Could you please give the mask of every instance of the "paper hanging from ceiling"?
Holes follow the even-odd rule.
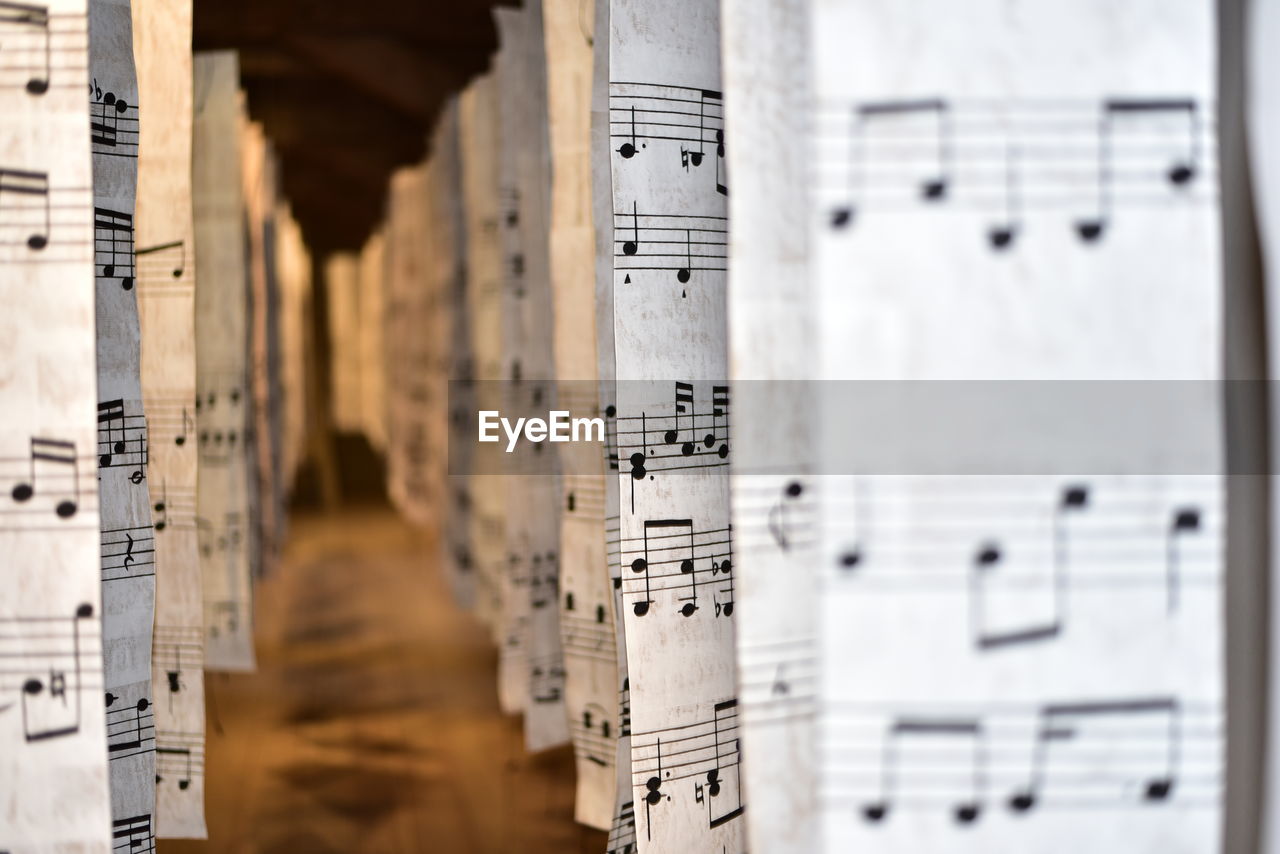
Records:
[[[15,8],[1,23],[5,60],[0,66],[0,98],[7,119],[0,140],[0,193],[3,197],[0,294],[6,309],[0,322],[0,362],[7,367],[0,381],[0,408],[5,414],[0,440],[4,484],[0,507],[0,546],[11,559],[0,592],[0,638],[6,673],[0,700],[0,801],[4,806],[3,845],[19,852],[108,852],[111,818],[104,714],[97,466],[94,269],[95,207],[89,133],[92,94],[85,100],[90,57],[87,12],[84,0],[58,0],[45,7]],[[144,826],[136,838],[151,839]]]
[[[477,383],[502,379],[502,251],[500,243],[498,168],[498,129],[496,80],[492,74],[475,78],[459,98],[459,141],[466,242],[466,314],[468,318],[473,378]],[[469,508],[466,524],[470,555],[475,575],[475,607],[478,618],[489,627],[493,641],[501,646],[503,639],[501,615],[506,562],[506,486],[502,476],[473,474],[466,479]],[[514,711],[510,696],[500,690],[499,697],[505,711]]]
[[[816,547],[812,518],[815,471],[810,436],[814,404],[807,381],[817,369],[807,230],[808,155],[803,144],[809,82],[807,4],[801,0],[747,0],[722,7],[728,173],[732,174],[729,306],[730,349],[735,402],[732,426],[738,684],[743,787],[751,796],[747,814],[747,850],[802,854],[817,851],[813,709],[817,686]]]
[[[809,21],[815,88],[808,145],[813,177],[810,225],[820,378],[894,381],[905,394],[913,380],[995,380],[1004,395],[1060,380],[1129,381],[1139,396],[1179,383],[1187,403],[1168,429],[1181,435],[1188,458],[1170,462],[1146,447],[1129,449],[1113,470],[1045,475],[1071,451],[1049,430],[1033,437],[1013,422],[992,421],[983,433],[987,450],[1041,443],[1027,473],[914,471],[821,478],[817,491],[820,595],[818,776],[822,850],[1073,851],[1103,849],[1123,838],[1127,850],[1218,850],[1221,829],[1223,725],[1221,590],[1224,508],[1220,463],[1220,332],[1213,5],[1203,0],[1096,5],[985,0],[967,4],[961,17],[947,2],[818,4]],[[849,432],[866,418],[828,394],[816,410],[819,460],[848,472]],[[893,460],[928,424],[908,423],[875,454]],[[1107,451],[1115,440],[1102,433],[1092,450]]]
[[[162,837],[205,838],[203,807],[204,770],[203,609],[196,526],[197,452],[195,397],[195,333],[194,329],[195,255],[193,243],[191,166],[192,112],[191,3],[135,0],[132,7],[140,105],[157,120],[139,123],[138,184],[135,229],[138,300],[141,330],[141,377],[148,436],[148,479],[153,504],[156,592],[153,669],[157,778],[155,833]]]
[[[621,591],[630,689],[631,775],[636,831],[641,849],[650,852],[741,852],[744,842],[737,689],[734,661],[735,586],[727,472],[730,414],[725,296],[728,225],[718,3],[615,0],[611,3],[609,112],[613,197],[613,304],[619,458]]]
[[[235,52],[201,52],[194,57],[194,89],[193,198],[197,255],[196,331],[197,373],[196,421],[199,470],[197,489],[197,535],[202,579],[206,670],[248,671],[254,669],[253,618],[250,555],[250,450],[247,438],[252,423],[247,302],[246,253],[238,124],[240,120],[239,65]]]
[[[156,736],[151,660],[155,597],[154,536],[147,473],[148,434],[140,381],[140,340],[134,236],[139,110],[132,44],[132,21],[129,0],[92,0],[89,5],[90,41],[90,129],[93,163],[98,389],[98,487],[100,495],[103,659],[113,828],[126,832],[129,842],[154,847]]]

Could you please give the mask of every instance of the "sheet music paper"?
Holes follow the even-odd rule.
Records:
[[[728,177],[725,170],[718,3],[616,0],[611,4],[609,110],[614,216],[614,350],[616,363],[622,593],[630,689],[631,778],[637,839],[645,852],[740,852],[745,848],[734,655],[734,569],[727,472],[729,403],[725,302]]]
[[[360,254],[357,271],[361,310],[358,337],[359,357],[361,426],[366,436],[375,449],[381,452],[386,448],[386,423],[382,332],[384,323],[383,302],[383,254],[384,238],[379,230],[367,240]]]
[[[326,260],[324,273],[328,308],[327,314],[330,352],[331,416],[335,429],[341,432],[356,433],[362,429],[361,382],[359,332],[362,322],[359,283],[359,260],[354,252],[335,252]]]
[[[818,2],[810,22],[816,92],[810,149],[814,181],[810,215],[821,378],[892,380],[1215,380],[1220,378],[1219,236],[1217,229],[1213,5],[1203,0],[1094,5],[980,0],[964,8],[933,0],[914,4]],[[1213,851],[1219,849],[1223,745],[1221,592],[1224,510],[1220,476],[1167,474],[1166,460],[1126,459],[1136,474],[873,474],[818,479],[821,674],[818,748],[823,850],[1078,851],[1123,846],[1134,851]],[[1221,457],[1220,390],[1206,381],[1197,407],[1179,426],[1205,461]],[[822,459],[840,458],[849,424],[835,423],[817,409]],[[1014,428],[991,424],[992,448],[1018,441]]]
[[[475,78],[459,98],[459,123],[462,190],[467,241],[467,314],[469,318],[476,381],[503,379],[502,355],[503,289],[499,215],[497,90],[493,73]],[[471,475],[467,480],[470,508],[467,529],[476,577],[476,614],[489,627],[493,641],[502,649],[503,639],[502,615],[507,553],[506,540],[506,479],[497,475]],[[501,687],[504,668],[500,670],[499,699],[505,712],[516,712],[512,694]]]
[[[267,329],[269,353],[274,353],[276,364],[271,367],[279,376],[272,384],[273,392],[279,396],[279,422],[271,427],[278,435],[279,459],[272,462],[277,468],[279,480],[275,528],[277,543],[283,543],[287,519],[284,504],[291,492],[306,452],[308,435],[306,415],[307,407],[306,363],[311,309],[313,265],[299,226],[287,203],[276,196],[272,217],[274,226],[276,279],[279,293],[278,318]]]
[[[614,624],[618,707],[613,816],[607,842],[606,854],[634,854],[637,846],[634,797],[631,782],[631,748],[630,689],[623,607],[619,520],[620,509],[616,371],[614,348],[613,279],[614,232],[612,226],[613,201],[609,101],[610,0],[596,0],[592,33],[591,150],[591,202],[594,231],[595,316],[597,339],[597,369],[599,377],[599,403],[606,429],[602,466],[605,477],[605,559],[611,583]]]
[[[191,187],[192,89],[190,1],[135,0],[132,7],[140,104],[161,120],[139,125],[138,186],[135,226],[143,393],[148,432],[148,479],[152,500],[156,579],[156,612],[153,645],[154,716],[157,774],[155,834],[161,837],[204,838],[203,793],[204,720],[202,592],[196,533],[197,446],[195,399],[195,334],[193,318],[195,282]]]
[[[434,343],[421,333],[435,307],[437,282],[431,272],[434,244],[429,246],[428,181],[426,165],[419,165],[396,171],[391,182],[387,236],[387,310],[385,314],[388,375],[388,492],[394,504],[405,517],[418,524],[426,524],[437,507],[430,471],[434,461],[428,423],[437,388],[433,383],[430,370]]]
[[[243,110],[240,125],[243,191],[249,264],[250,293],[248,303],[253,418],[250,433],[253,481],[251,541],[255,576],[262,576],[278,555],[282,540],[283,491],[281,479],[280,419],[281,397],[277,326],[279,321],[280,294],[275,247],[275,189],[276,172],[270,148],[260,125],[249,121]]]
[[[615,814],[619,709],[617,653],[612,587],[605,546],[606,505],[604,459],[597,443],[571,443],[560,446],[561,498],[560,624],[565,666],[565,704],[574,745],[577,776],[575,819],[603,830],[610,830]],[[584,28],[579,0],[548,0],[544,4],[544,34],[547,63],[548,119],[552,166],[550,252],[555,361],[558,388],[557,405],[575,417],[600,417],[595,305],[595,237],[592,222],[591,154],[592,32]]]
[[[552,409],[555,399],[551,304],[548,236],[550,184],[545,52],[540,1],[522,10],[495,10],[501,47],[494,64],[499,87],[501,156],[500,165],[504,270],[503,365],[506,379],[504,407],[512,411]],[[556,475],[507,476],[508,595],[504,599],[503,675],[514,681],[523,670],[526,748],[536,752],[569,741],[564,700],[564,662],[558,620],[560,546],[559,537],[560,486]],[[523,466],[521,458],[553,453],[548,445],[524,443],[511,455],[514,466]]]
[[[732,174],[729,310],[731,380],[739,393],[732,409],[733,500],[738,681],[743,785],[751,800],[746,822],[749,850],[804,854],[818,850],[813,730],[817,679],[817,544],[813,524],[814,471],[810,433],[815,402],[807,398],[816,364],[814,317],[811,310],[806,183],[809,162],[804,145],[809,84],[807,3],[802,0],[740,0],[722,5],[728,174]]]
[[[1275,152],[1280,140],[1280,67],[1273,49],[1280,34],[1280,4],[1272,0],[1252,0],[1247,5],[1246,117],[1252,190],[1263,257],[1267,300],[1266,328],[1269,340],[1274,342],[1280,334],[1280,304],[1275,297],[1280,291],[1280,161]],[[1273,743],[1267,750],[1264,768],[1265,779],[1262,806],[1262,850],[1270,854],[1280,851],[1280,830],[1276,824],[1280,816],[1280,755]],[[1277,668],[1272,664],[1270,681],[1268,733],[1280,732],[1280,707],[1276,700],[1280,685],[1274,674]],[[1275,618],[1278,593],[1272,582],[1270,648],[1273,663],[1280,645]],[[1275,500],[1277,479],[1273,463],[1272,476],[1271,531],[1279,530],[1280,506]],[[1280,444],[1273,396],[1269,445],[1272,461]],[[1269,378],[1280,376],[1280,355],[1274,346],[1268,346]],[[1276,578],[1277,559],[1274,544],[1270,578]]]
[[[133,59],[131,10],[128,0],[93,0],[89,5],[90,43],[90,131],[93,162],[98,389],[97,459],[101,530],[103,660],[113,829],[126,829],[135,851],[154,849],[155,775],[155,735],[151,659],[155,596],[154,534],[147,476],[148,437],[140,381],[140,337],[133,227],[137,184],[138,93]]]
[[[110,803],[104,714],[97,463],[94,273],[94,195],[89,136],[89,32],[84,0],[59,0],[46,6],[14,7],[0,18],[0,100],[7,118],[0,139],[0,259],[0,298],[7,309],[0,318],[0,362],[7,366],[0,384],[2,491],[0,501],[0,545],[9,559],[0,593],[0,644],[5,664],[0,687],[0,847],[16,852],[109,851]]]
[[[196,441],[199,464],[196,523],[203,589],[205,668],[212,670],[247,671],[254,669],[253,616],[250,557],[249,448],[247,439],[253,415],[248,366],[246,255],[238,125],[240,120],[239,66],[235,52],[199,52],[194,59],[195,95],[193,185],[196,242],[201,249],[197,256],[196,337],[197,356]]]

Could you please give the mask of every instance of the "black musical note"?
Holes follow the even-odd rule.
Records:
[[[49,242],[51,228],[48,175],[44,172],[4,168],[0,168],[0,205],[4,204],[5,193],[15,195],[19,198],[13,202],[8,216],[20,215],[33,207],[26,199],[32,199],[37,213],[37,223],[15,222],[15,226],[32,228],[25,241],[29,249],[37,251],[45,249]]]
[[[171,269],[172,279],[180,279],[184,274],[186,263],[185,241],[178,240],[137,249],[135,254],[139,258],[156,254],[172,252],[175,248],[178,252],[178,259]]]
[[[102,278],[119,277],[122,290],[131,290],[134,285],[134,242],[133,219],[131,215],[104,208],[95,207],[95,251]]]
[[[883,753],[881,759],[880,793],[878,799],[862,806],[862,815],[867,822],[876,823],[883,821],[889,814],[899,786],[898,778],[902,761],[902,741],[915,739],[948,740],[960,740],[971,743],[972,757],[970,762],[972,784],[969,796],[956,803],[953,808],[953,817],[958,824],[974,823],[981,815],[985,790],[986,763],[983,730],[980,721],[974,718],[936,719],[900,718],[891,723],[883,740]]]
[[[152,814],[141,815],[113,820],[113,854],[151,854],[154,850],[154,837],[152,831]]]
[[[163,771],[167,773],[181,773],[177,781],[178,789],[183,790],[188,789],[193,778],[192,767],[192,749],[185,747],[157,747],[157,772]],[[161,773],[157,773],[156,778],[157,783],[163,782],[164,778]],[[177,762],[169,761],[166,757],[180,757]]]
[[[47,6],[20,3],[4,0],[0,5],[0,25],[14,25],[35,30],[43,37],[42,63],[32,70],[32,74],[24,86],[30,95],[44,95],[49,89],[51,70],[51,45],[49,29],[49,14]]]
[[[1150,120],[1169,115],[1178,116],[1185,114],[1187,126],[1187,148],[1184,156],[1174,157],[1163,174],[1172,187],[1181,188],[1191,183],[1199,173],[1200,143],[1198,110],[1194,100],[1183,98],[1149,99],[1112,98],[1102,104],[1098,139],[1096,173],[1097,210],[1093,215],[1077,221],[1075,226],[1078,237],[1085,243],[1097,242],[1104,234],[1111,218],[1114,172],[1113,162],[1117,122],[1123,121]]]
[[[141,698],[131,705],[116,709],[111,708],[118,698],[113,693],[107,693],[106,698],[107,711],[106,720],[108,754],[112,761],[134,755],[153,744],[155,739],[154,718],[150,701],[146,698]]]
[[[56,483],[66,482],[65,475],[61,478],[54,472],[60,472],[69,467],[71,471],[70,479],[71,489],[57,488],[50,490],[55,496],[55,514],[63,519],[76,515],[79,498],[79,485],[78,462],[74,443],[67,441],[33,437],[30,441],[29,465],[29,479],[14,486],[10,495],[17,502],[26,502],[36,495],[40,480]],[[50,470],[43,478],[38,474],[42,470]],[[42,467],[41,463],[49,464]]]
[[[788,521],[789,506],[797,501],[803,493],[803,485],[798,481],[791,481],[786,485],[778,501],[770,507],[767,513],[768,518],[767,525],[770,533],[780,550],[785,551],[790,550],[790,535]]]
[[[27,742],[42,741],[78,733],[81,725],[81,696],[84,665],[81,654],[90,655],[90,650],[82,649],[82,637],[93,638],[96,627],[83,627],[82,623],[93,618],[93,607],[87,603],[79,605],[72,618],[11,618],[7,621],[16,632],[19,649],[5,657],[18,658],[26,675],[21,687],[21,709],[24,737]]]
[[[628,274],[637,271],[672,271],[679,283],[686,284],[699,272],[722,273],[727,270],[728,229],[726,217],[695,215],[640,214],[634,202],[633,211],[615,213],[615,229],[619,237],[615,242],[615,269]]]
[[[834,208],[829,219],[834,228],[848,227],[855,218],[857,201],[864,182],[867,139],[873,125],[891,120],[926,121],[932,128],[931,133],[936,143],[936,162],[933,169],[920,183],[920,198],[926,201],[935,202],[945,199],[951,179],[951,137],[949,104],[940,98],[877,102],[858,105],[853,111],[853,126],[850,134],[849,167],[849,201]]]
[[[1170,614],[1177,609],[1180,585],[1180,555],[1179,542],[1187,536],[1201,531],[1201,514],[1198,508],[1185,507],[1175,510],[1167,533],[1166,554],[1166,575],[1167,609]]]
[[[1067,525],[1070,514],[1084,511],[1089,505],[1089,488],[1081,483],[1063,487],[1053,513],[1051,584],[1049,588],[1051,602],[1050,617],[1022,628],[996,631],[989,629],[985,624],[988,577],[1001,565],[1004,555],[998,544],[986,543],[980,546],[974,555],[971,592],[975,642],[980,649],[993,649],[1057,637],[1065,628],[1066,601],[1069,594],[1069,533]]]
[[[1035,807],[1039,800],[1052,766],[1050,749],[1053,744],[1063,745],[1058,750],[1068,749],[1082,741],[1080,728],[1109,718],[1146,720],[1147,724],[1165,743],[1163,763],[1156,771],[1145,778],[1141,787],[1141,798],[1146,801],[1165,801],[1171,797],[1178,774],[1178,753],[1180,721],[1179,703],[1171,697],[1112,701],[1094,701],[1046,704],[1041,710],[1033,748],[1030,779],[1027,785],[1009,798],[1009,808],[1016,812],[1026,812]]]

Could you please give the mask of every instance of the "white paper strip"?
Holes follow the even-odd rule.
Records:
[[[819,479],[821,600],[819,766],[823,850],[1076,851],[1123,846],[1132,851],[1217,851],[1222,791],[1222,482],[1215,475],[1169,475],[1169,460],[1124,459],[1135,474],[884,474]],[[816,3],[811,23],[816,95],[810,144],[820,378],[885,380],[1218,380],[1220,299],[1213,114],[1214,20],[1205,0],[1097,5],[995,1],[967,3],[962,16],[949,3]],[[1206,382],[1179,425],[1203,460],[1216,460],[1222,439],[1217,388]],[[816,412],[823,464],[841,458],[849,428],[825,396]],[[985,432],[993,449],[1022,441],[1017,427],[992,422]],[[902,447],[914,430],[937,430],[937,425],[903,424]],[[1058,462],[1060,448],[1047,445],[1044,466]],[[882,457],[893,460],[900,447],[887,442]]]
[[[59,0],[44,7],[14,7],[1,21],[0,99],[6,118],[0,140],[0,267],[0,300],[7,309],[0,318],[0,410],[5,413],[0,433],[0,546],[7,558],[4,583],[0,586],[0,641],[4,664],[0,695],[0,847],[16,852],[108,852],[110,809],[104,717],[97,469],[94,268],[94,197],[86,90],[89,62],[88,24],[84,0]]]
[[[204,726],[202,589],[196,537],[197,448],[195,398],[195,335],[194,326],[195,256],[193,242],[191,169],[192,111],[191,3],[135,0],[133,15],[140,106],[157,120],[140,123],[136,228],[138,299],[142,336],[142,387],[148,427],[148,478],[153,506],[156,577],[156,612],[153,659],[157,768],[156,834],[162,837],[205,838],[203,808]]]
[[[151,661],[155,597],[155,554],[147,471],[147,433],[140,381],[140,340],[134,236],[139,110],[132,44],[132,21],[129,0],[93,0],[90,4],[90,61],[93,86],[90,103],[94,182],[94,243],[97,296],[98,446],[103,608],[103,643],[113,828],[143,849],[154,846],[155,778],[155,716]]]

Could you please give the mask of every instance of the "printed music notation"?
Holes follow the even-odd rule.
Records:
[[[197,447],[202,464],[227,464],[245,443],[249,416],[246,404],[245,379],[232,372],[220,371],[196,392],[194,407],[198,428]]]
[[[92,248],[87,239],[87,215],[92,207],[91,190],[87,188],[59,186],[49,172],[0,165],[0,253],[4,260],[21,263],[66,263],[86,260]]]
[[[204,604],[206,631],[209,637],[214,640],[218,639],[224,631],[233,636],[240,628],[242,604],[239,600],[230,600],[206,601]]]
[[[812,717],[816,711],[819,676],[817,638],[811,636],[800,638],[787,638],[739,645],[739,681],[744,720],[753,724],[767,724]]]
[[[88,35],[87,18],[83,11],[78,14],[52,14],[47,5],[4,1],[0,5],[0,89],[21,89],[33,97],[43,97],[53,88],[63,89],[82,85],[88,74],[85,58],[88,51]]]
[[[101,552],[102,582],[107,582],[135,578],[153,577],[155,573],[155,548],[153,527],[148,525],[129,528],[103,530],[101,534]]]
[[[588,616],[576,613],[577,602],[568,602],[560,615],[562,646],[565,655],[580,658],[591,659],[610,664],[616,663],[616,629],[609,620],[606,605],[597,605]]]
[[[112,92],[102,90],[96,78],[89,85],[90,100],[89,105],[92,154],[132,158],[137,158],[139,131],[138,107]]]
[[[82,509],[96,509],[96,479],[91,459],[78,454],[74,442],[51,438],[31,437],[27,453],[19,456],[0,456],[0,483],[9,486],[7,500],[0,499],[0,529],[46,529],[54,525],[72,524]]]
[[[241,512],[231,511],[226,513],[220,523],[200,517],[195,518],[198,540],[198,547],[202,555],[208,557],[217,554],[224,554],[237,548],[243,542],[243,518]]]
[[[692,382],[675,381],[670,405],[670,415],[652,414],[658,407],[647,408],[637,416],[618,416],[616,433],[619,453],[631,477],[631,504],[634,512],[636,482],[654,478],[654,473],[700,472],[728,466],[729,446],[729,386],[714,385],[709,388],[709,404],[700,412],[697,403],[697,390]]]
[[[82,720],[81,704],[102,688],[95,678],[101,675],[101,636],[92,605],[85,603],[66,616],[38,617],[0,617],[0,714],[11,713],[20,717],[24,739],[30,743],[74,735],[79,732]]]
[[[1005,251],[1014,246],[1027,227],[1029,212],[1059,214],[1081,245],[1102,242],[1120,209],[1171,209],[1192,202],[1207,202],[1216,194],[1212,109],[1189,98],[1109,98],[1098,101],[993,101],[920,98],[827,106],[817,111],[817,182],[820,204],[831,229],[853,233],[864,217],[929,208],[975,212],[986,220],[986,237],[992,251]]]
[[[730,699],[713,704],[710,715],[690,723],[632,735],[632,786],[645,789],[644,800],[650,839],[656,809],[675,795],[692,798],[707,809],[708,828],[715,828],[736,819],[744,813],[739,780],[740,748],[738,734],[738,700]]]
[[[126,702],[109,691],[106,695],[106,714],[107,748],[110,761],[121,760],[155,750],[155,730],[154,711],[149,698],[143,697],[131,703]]]
[[[631,210],[614,212],[614,270],[624,276],[623,284],[632,283],[631,273],[642,271],[671,271],[680,284],[690,283],[696,273],[726,273],[728,260],[728,217],[698,215],[646,213],[639,211],[637,203],[633,202]]]
[[[1042,809],[1167,805],[1213,807],[1221,793],[1222,710],[1211,704],[1184,703],[1174,696],[1141,696],[1024,704],[890,710],[853,705],[836,707],[821,753],[831,785],[827,795],[838,804],[855,812],[867,826],[884,825],[900,810],[946,810],[957,824],[975,824],[991,807],[1028,815]]]
[[[620,158],[626,162],[647,151],[649,142],[659,142],[678,150],[681,167],[687,172],[701,168],[708,155],[714,163],[714,185],[717,192],[724,195],[728,193],[726,176],[723,95],[719,91],[680,86],[640,83],[611,82],[609,88],[609,117],[611,142]]]
[[[691,617],[705,606],[709,595],[714,616],[732,617],[734,606],[734,581],[732,573],[732,527],[697,530],[691,518],[644,520],[642,537],[621,540],[621,560],[624,568],[622,597],[637,618],[651,613],[656,593],[670,593],[675,612],[686,618]]]
[[[158,731],[156,735],[156,785],[167,784],[176,785],[179,790],[188,790],[194,780],[202,780],[204,773],[204,735],[200,733],[187,733]]]
[[[123,398],[99,402],[97,419],[98,427],[97,445],[99,469],[124,468],[131,483],[139,484],[145,479],[148,460],[148,440],[147,423],[140,401],[132,404],[138,410],[131,413]]]
[[[152,826],[152,814],[145,814],[113,820],[112,833],[112,854],[152,854],[155,850],[155,839]]]
[[[157,690],[163,690],[169,699],[171,710],[174,696],[186,689],[186,678],[200,678],[204,664],[203,645],[203,633],[201,628],[190,626],[166,626],[156,625],[153,637],[153,669],[164,674],[164,680],[156,679]]]
[[[95,262],[98,278],[107,279],[118,279],[122,290],[132,290],[135,280],[134,231],[132,215],[105,208],[94,207],[94,240]]]
[[[615,767],[618,745],[618,734],[615,724],[607,710],[595,703],[588,703],[579,716],[571,719],[572,740],[577,757],[602,767]]]
[[[555,605],[559,598],[559,571],[555,552],[534,553],[529,560],[529,570],[526,579],[530,587],[530,604],[533,609],[540,610]]]
[[[637,849],[634,804],[633,800],[622,804],[614,820],[610,829],[607,843],[606,854],[636,854]]]
[[[153,529],[157,534],[169,530],[197,530],[196,499],[195,489],[190,487],[170,489],[166,481],[162,481],[159,490],[152,492],[153,506]]]
[[[813,486],[809,478],[794,476],[773,476],[753,475],[748,478],[736,478],[733,486],[735,507],[740,509],[739,516],[743,521],[737,534],[743,546],[771,548],[785,553],[803,551],[817,543],[816,509]]]
[[[530,698],[532,702],[539,704],[557,703],[562,699],[566,674],[562,654],[537,658],[530,658],[528,662],[530,679]]]
[[[834,506],[849,519],[852,534],[835,558],[834,580],[876,593],[933,593],[945,591],[967,596],[971,640],[978,649],[988,651],[1051,640],[1069,631],[1068,604],[1073,597],[1088,595],[1140,597],[1171,617],[1177,613],[1185,587],[1213,588],[1220,580],[1222,486],[1213,478],[1145,479],[1127,482],[1064,481],[1051,488],[1042,483],[1030,488],[1004,480],[986,484],[925,477],[910,485],[870,477],[856,479],[845,502],[833,497]],[[910,519],[904,514],[909,502],[915,509]],[[876,519],[870,518],[873,494]],[[1131,619],[1137,611],[1125,608]]]
[[[135,249],[137,279],[140,285],[139,295],[158,297],[183,297],[191,295],[192,283],[185,275],[188,263],[186,244],[182,239]]]
[[[196,399],[180,393],[159,393],[147,396],[145,408],[149,416],[149,433],[152,448],[173,446],[180,447],[186,446],[197,430],[196,413]]]

